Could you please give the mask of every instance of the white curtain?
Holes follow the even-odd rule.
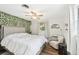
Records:
[[[77,24],[78,16],[77,18],[78,14],[78,8],[77,10],[78,5],[74,5],[70,6],[70,27],[71,35],[71,39],[70,44],[71,42],[70,47],[70,53],[73,55],[79,54],[78,49],[79,51],[78,45],[79,47],[78,43],[79,45],[78,41],[79,43],[79,38],[77,37],[79,37],[77,33]]]
[[[71,46],[72,50],[71,48],[71,54],[74,55],[79,55],[79,34],[78,34],[75,36],[74,37],[71,41]]]
[[[76,37],[74,36],[71,41],[71,47],[70,45],[71,49],[70,48],[71,55],[76,55],[77,53],[77,44]]]

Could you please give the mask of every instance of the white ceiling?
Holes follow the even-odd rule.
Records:
[[[41,19],[47,20],[50,19],[48,20],[53,19],[59,19],[60,18],[61,19],[66,17],[68,10],[68,6],[70,5],[58,4],[30,4],[30,6],[29,4],[30,8],[35,9],[37,9],[41,11],[44,15]],[[26,8],[22,7],[21,4],[0,4],[0,10],[10,14],[13,15],[23,18],[28,20],[32,20],[27,16],[25,16]]]

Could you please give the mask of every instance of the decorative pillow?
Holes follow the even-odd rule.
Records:
[[[62,36],[58,36],[58,39],[60,43],[63,43],[64,39],[64,37]]]
[[[49,40],[52,41],[58,41],[58,36],[53,36],[49,37]]]

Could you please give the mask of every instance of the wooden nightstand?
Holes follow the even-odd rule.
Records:
[[[43,52],[49,55],[58,55],[58,50],[55,49],[48,44],[50,43],[45,43],[45,48],[44,46]]]

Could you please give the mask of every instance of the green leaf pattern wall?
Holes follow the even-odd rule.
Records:
[[[30,32],[30,28],[31,22],[21,18],[8,14],[1,11],[0,12],[0,25],[13,26],[21,27],[25,27],[26,28],[26,32]]]

